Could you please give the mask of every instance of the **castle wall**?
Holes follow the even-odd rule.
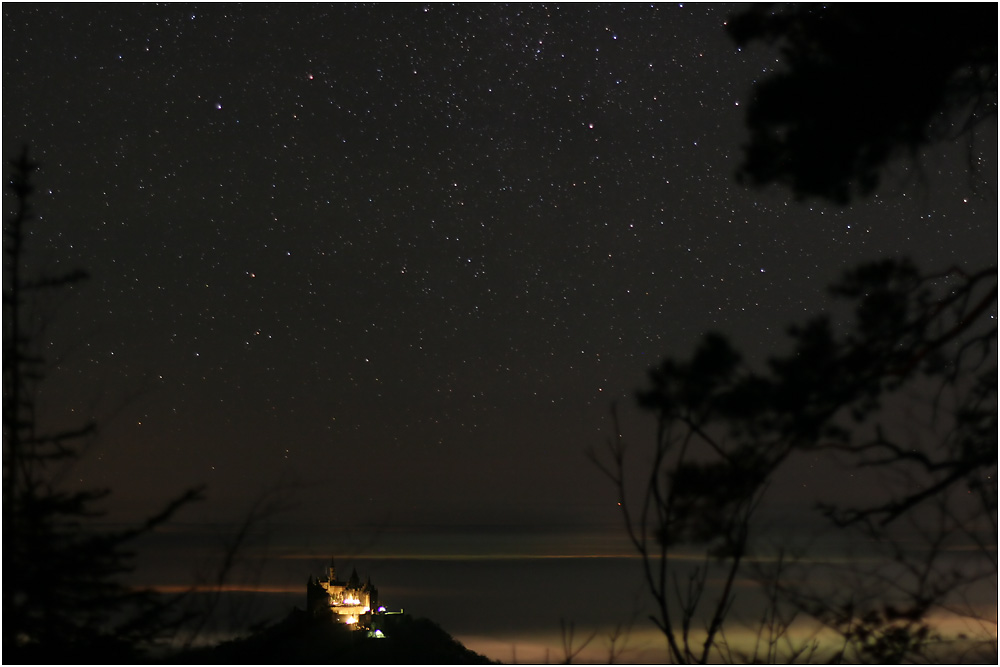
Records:
[[[351,581],[346,583],[336,580],[336,572],[331,561],[327,578],[313,581],[311,577],[307,589],[307,606],[313,614],[325,609],[335,614],[334,620],[361,628],[368,626],[372,618],[371,607],[374,602],[373,595],[377,596],[377,592],[368,581],[364,586],[358,584],[357,574],[352,574]]]

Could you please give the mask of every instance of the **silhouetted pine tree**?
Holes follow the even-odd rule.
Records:
[[[89,421],[71,429],[48,433],[36,415],[38,389],[45,377],[45,358],[39,353],[44,343],[37,322],[28,315],[40,291],[65,289],[87,278],[84,270],[28,278],[25,257],[26,230],[35,219],[31,209],[33,164],[25,148],[13,165],[11,185],[18,207],[4,230],[3,333],[3,544],[4,554],[3,611],[3,647],[5,662],[132,662],[141,657],[141,650],[169,626],[166,602],[149,591],[132,590],[118,581],[118,576],[131,569],[128,545],[135,537],[167,520],[177,509],[200,496],[200,489],[189,490],[139,527],[109,532],[95,529],[91,520],[100,515],[99,502],[108,495],[109,489],[69,490],[56,487],[53,471],[78,457],[83,444],[97,433],[96,423]]]

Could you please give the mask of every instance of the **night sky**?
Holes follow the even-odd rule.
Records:
[[[962,147],[942,147],[892,167],[878,194],[847,207],[795,199],[780,188],[750,190],[736,183],[753,83],[782,65],[764,48],[737,49],[724,30],[733,7],[706,5],[379,5],[366,7],[295,5],[27,5],[3,4],[3,153],[8,162],[25,142],[41,166],[30,250],[38,267],[86,268],[93,279],[59,302],[48,354],[57,363],[44,390],[45,418],[67,424],[94,415],[103,430],[71,477],[85,486],[111,486],[111,517],[141,518],[190,485],[207,483],[207,501],[181,515],[184,521],[234,522],[269,488],[293,492],[286,522],[314,527],[331,544],[342,527],[451,527],[617,530],[615,494],[584,454],[611,435],[609,406],[621,400],[632,439],[653,437],[651,422],[630,407],[651,366],[665,355],[685,356],[708,329],[730,334],[752,364],[786,348],[785,327],[829,306],[826,286],[862,260],[905,255],[929,269],[995,263],[997,193],[973,192]],[[985,172],[997,173],[993,147]],[[983,144],[997,146],[994,126]],[[5,216],[15,207],[5,192]]]

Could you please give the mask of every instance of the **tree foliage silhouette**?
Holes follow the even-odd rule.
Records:
[[[967,142],[970,168],[977,172],[976,129],[997,115],[997,5],[973,3],[947,6],[929,5],[908,7],[905,12],[883,4],[805,5],[758,5],[737,14],[728,23],[729,32],[739,45],[760,41],[780,47],[784,68],[756,84],[746,117],[752,135],[739,176],[753,185],[776,183],[787,185],[799,197],[815,196],[842,202],[873,192],[887,163],[897,156],[914,157],[929,144],[961,138]]]
[[[5,580],[3,590],[3,646],[6,659],[15,662],[135,662],[143,649],[172,623],[166,601],[148,591],[130,589],[117,578],[131,569],[130,542],[167,520],[181,507],[200,497],[200,489],[188,490],[138,527],[114,531],[98,530],[90,521],[101,514],[99,504],[110,492],[106,489],[71,490],[58,487],[56,469],[77,459],[87,441],[98,433],[95,421],[57,432],[46,431],[38,416],[38,391],[46,376],[46,360],[41,351],[44,345],[38,295],[44,291],[66,289],[88,278],[84,271],[28,277],[26,245],[29,225],[36,220],[31,209],[35,166],[25,148],[13,165],[11,184],[18,208],[4,229],[3,447],[4,451],[3,503],[3,533]]]
[[[996,617],[984,618],[966,597],[973,587],[996,583],[997,497],[997,267],[923,272],[905,258],[863,263],[831,288],[832,295],[853,305],[854,321],[845,327],[822,315],[789,330],[793,350],[753,369],[725,337],[708,333],[689,359],[668,358],[650,372],[650,386],[638,393],[639,405],[658,416],[651,462],[637,489],[626,474],[626,444],[615,411],[614,434],[605,451],[591,451],[592,458],[614,483],[628,534],[641,559],[656,611],[652,619],[665,636],[671,661],[687,663],[715,660],[870,662],[928,661],[944,640],[928,620],[937,611],[983,622],[986,652],[996,656]],[[758,83],[748,114],[751,136],[740,177],[752,184],[783,183],[798,197],[816,196],[843,202],[872,191],[892,158],[917,152],[935,141],[965,138],[973,155],[977,127],[996,115],[997,42],[995,5],[899,13],[880,6],[753,6],[728,23],[738,44],[760,39],[781,46],[787,68]],[[772,483],[793,456],[825,456],[879,482],[880,494],[862,501],[846,496],[816,505],[833,527],[859,529],[883,557],[871,567],[835,571],[838,585],[826,588],[802,583],[823,578],[815,565],[779,558],[772,568],[754,560],[755,514]],[[765,593],[755,649],[742,655],[727,642],[736,577],[755,576]],[[840,636],[840,646],[820,645],[814,636],[793,641],[788,628],[803,613]],[[703,550],[704,563],[686,573],[672,557],[691,548]],[[948,563],[949,549],[971,549],[960,568]],[[921,548],[897,540],[894,531],[902,522]],[[714,600],[706,592],[711,578],[721,583]],[[970,174],[979,168],[978,159],[970,158]],[[922,48],[932,35],[935,48]]]

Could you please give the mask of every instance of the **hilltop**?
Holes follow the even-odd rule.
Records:
[[[327,617],[314,615],[296,608],[283,620],[248,637],[226,642],[213,647],[192,650],[167,660],[172,663],[195,664],[492,664],[489,659],[468,649],[432,621],[403,614],[385,617],[380,634],[354,630]]]

